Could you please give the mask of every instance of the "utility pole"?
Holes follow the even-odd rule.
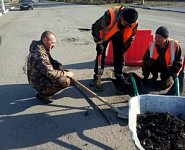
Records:
[[[4,0],[0,0],[2,1],[1,7],[2,5],[2,12],[4,15],[5,11]]]
[[[142,5],[144,5],[144,0],[142,0]]]

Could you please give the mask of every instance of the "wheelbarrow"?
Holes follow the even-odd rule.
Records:
[[[143,114],[147,112],[157,112],[159,113],[166,112],[170,113],[174,115],[179,115],[185,116],[185,97],[181,96],[180,97],[179,81],[178,74],[175,80],[176,94],[176,96],[164,95],[155,95],[147,94],[139,95],[138,89],[137,88],[136,83],[132,75],[131,76],[131,81],[132,81],[135,93],[136,96],[132,97],[129,101],[129,118],[128,116],[129,122],[129,129],[131,134],[131,138],[137,149],[144,150],[138,138],[137,134],[136,130],[137,132],[136,126],[137,128],[137,115],[139,114]]]

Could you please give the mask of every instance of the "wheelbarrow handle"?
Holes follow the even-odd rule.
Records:
[[[134,92],[135,96],[138,96],[139,94],[136,82],[132,74],[133,73],[129,73],[130,78],[134,89]]]
[[[177,74],[178,77],[180,73],[180,72],[184,70],[185,64],[185,57],[184,55],[183,63]]]
[[[177,74],[175,79],[176,93],[177,96],[180,96],[180,90],[179,85],[180,87],[179,78],[179,74],[184,70],[185,64],[185,57],[184,55],[183,63]]]

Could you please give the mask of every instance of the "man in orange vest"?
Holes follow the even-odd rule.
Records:
[[[138,13],[135,9],[131,8],[124,8],[123,6],[119,6],[115,8],[110,8],[105,12],[103,16],[96,21],[92,26],[92,33],[94,40],[96,44],[96,48],[97,54],[94,71],[94,81],[97,81],[98,77],[98,56],[102,54],[101,65],[102,75],[104,69],[105,63],[105,59],[106,49],[109,42],[110,41],[112,41],[113,46],[114,60],[114,65],[115,75],[116,79],[119,83],[128,84],[127,80],[125,79],[123,74],[124,60],[124,54],[128,49],[133,41],[137,30],[138,24]]]
[[[145,53],[143,60],[142,69],[144,78],[142,82],[147,83],[148,78],[151,72],[152,76],[153,74],[152,80],[155,81],[158,79],[158,73],[160,73],[161,81],[161,86],[164,90],[172,85],[177,74],[182,65],[181,50],[181,48],[178,42],[169,38],[169,32],[166,26],[161,26],[156,30],[155,41],[149,44],[148,48]]]

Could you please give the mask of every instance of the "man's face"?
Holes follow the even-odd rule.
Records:
[[[155,37],[155,41],[156,45],[161,46],[163,46],[167,39],[160,35],[156,34]]]
[[[130,24],[121,17],[121,24],[126,27],[133,27],[131,26],[135,23]]]
[[[56,46],[56,37],[54,35],[50,35],[49,37],[44,38],[44,44],[45,46],[48,50],[49,51]]]

